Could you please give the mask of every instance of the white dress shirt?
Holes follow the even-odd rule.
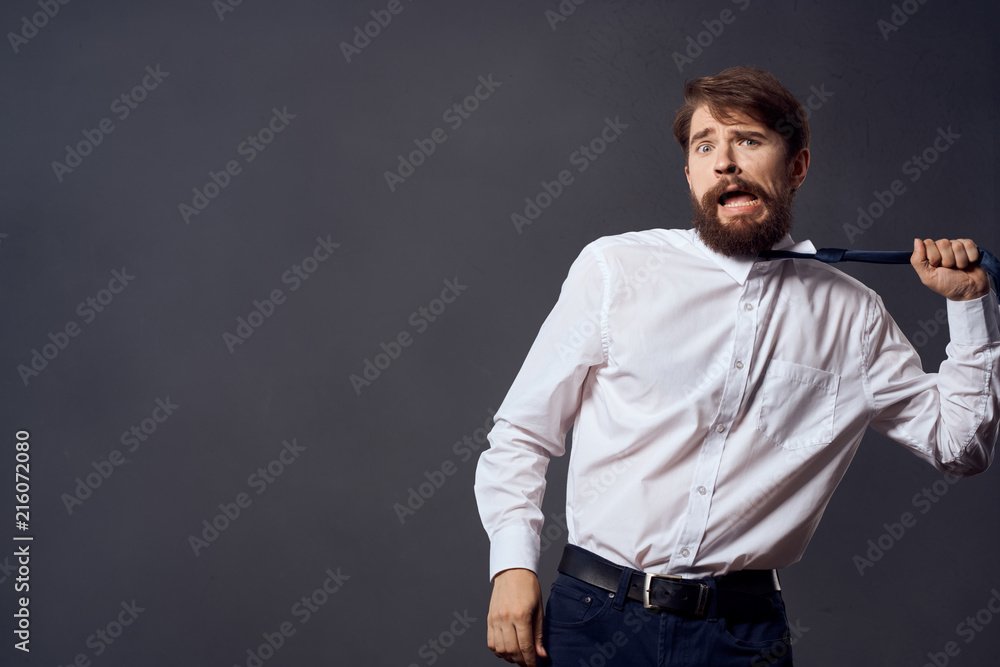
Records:
[[[480,513],[491,542],[490,576],[515,566],[537,571],[545,478],[549,457],[564,454],[567,431],[573,427],[566,505],[568,541],[622,565],[649,572],[690,577],[724,574],[734,570],[782,568],[799,560],[869,425],[951,476],[967,476],[986,470],[992,458],[1000,403],[1000,336],[996,295],[947,304],[950,342],[939,373],[924,373],[918,355],[870,288],[816,260],[744,260],[725,257],[708,249],[693,230],[653,229],[601,238],[587,245],[571,266],[557,302],[544,323],[495,418],[488,449],[479,458],[475,487]],[[774,247],[813,252],[812,243],[794,244],[789,237]]]

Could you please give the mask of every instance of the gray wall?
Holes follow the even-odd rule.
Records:
[[[827,246],[908,249],[913,236],[966,236],[997,250],[995,4],[906,0],[913,16],[884,36],[879,24],[895,12],[891,2],[632,2],[589,0],[552,25],[558,2],[400,2],[400,13],[348,61],[341,46],[387,2],[243,2],[224,12],[209,0],[163,3],[16,0],[0,11],[4,44],[0,264],[2,328],[4,546],[0,547],[4,665],[248,665],[267,634],[293,629],[263,664],[500,665],[485,647],[488,545],[472,495],[476,449],[580,248],[600,236],[648,227],[688,227],[687,192],[669,125],[685,80],[740,63],[771,69],[805,103],[812,97],[813,165],[796,205],[796,237]],[[955,641],[949,665],[993,665],[1000,646],[1000,621],[971,633],[965,625],[998,591],[997,470],[946,488],[938,503],[917,505],[913,497],[943,477],[898,446],[870,433],[802,562],[783,574],[790,616],[804,633],[794,646],[801,665],[922,665]],[[948,334],[932,322],[944,304],[905,267],[847,268],[879,291],[932,370],[943,357]],[[15,549],[30,543],[30,655],[13,649]],[[24,532],[12,526],[16,433],[30,434],[30,525]],[[576,178],[533,224],[516,229],[510,217],[564,168]],[[570,155],[598,134],[608,117],[627,124],[619,139],[580,173]],[[384,174],[437,129],[442,143],[404,180],[389,187]],[[844,229],[898,178],[906,189],[860,236]],[[924,172],[910,172],[904,164],[949,128],[960,136]],[[553,518],[547,530],[543,586],[551,582],[564,531]],[[560,514],[566,461],[551,466],[546,515]],[[861,574],[855,561],[880,540],[892,547]],[[368,359],[384,367],[369,385],[351,385]],[[916,520],[898,540],[882,535],[906,511]],[[428,496],[413,513],[400,513],[413,489]],[[706,44],[677,66],[689,38]],[[460,125],[446,109],[465,102],[470,108]],[[242,142],[260,132],[260,150]]]

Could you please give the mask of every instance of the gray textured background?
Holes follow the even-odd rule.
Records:
[[[4,665],[241,665],[285,621],[295,630],[265,665],[500,665],[485,647],[488,543],[472,495],[473,446],[506,392],[574,257],[593,238],[635,229],[689,226],[686,185],[670,126],[684,80],[743,63],[770,69],[803,101],[823,86],[830,95],[813,114],[813,168],[796,204],[796,237],[828,246],[908,249],[913,236],[966,236],[1000,250],[995,214],[997,89],[994,3],[928,1],[885,39],[877,23],[894,13],[887,2],[624,2],[589,0],[553,28],[546,15],[558,2],[401,2],[402,11],[348,63],[340,47],[387,2],[244,2],[220,14],[217,2],[69,2],[35,31],[22,25],[41,10],[36,0],[3,3],[3,109],[0,250],[3,373],[0,582]],[[790,618],[807,630],[794,647],[801,665],[922,665],[954,640],[953,666],[994,665],[1000,645],[1000,620],[969,637],[957,628],[998,590],[997,470],[956,484],[923,515],[912,498],[942,476],[900,448],[870,433],[802,562],[783,573]],[[13,650],[13,444],[20,428],[31,432],[31,654]],[[928,369],[942,360],[948,335],[927,324],[944,305],[905,267],[848,267],[881,294],[904,331],[915,335]],[[564,168],[576,178],[532,225],[516,231],[510,217]],[[620,118],[628,129],[582,174],[570,164],[570,154],[599,134],[606,118]],[[383,174],[439,127],[448,139],[392,192]],[[232,353],[222,337],[276,288],[287,299]],[[897,178],[907,189],[863,235],[851,239],[843,228]],[[854,561],[907,510],[918,520],[862,577]],[[356,392],[349,379],[403,331],[413,340],[370,385]],[[231,159],[242,169],[188,224],[179,211]],[[197,556],[189,540],[242,492],[250,504]],[[949,127],[961,137],[915,182],[902,166]],[[295,291],[281,276],[312,253],[319,237],[340,245]],[[238,146],[271,120],[274,108],[295,116],[250,163]],[[735,19],[680,71],[673,58],[727,8]],[[106,117],[115,126],[70,173],[53,167]],[[457,129],[442,114],[475,92],[480,75],[500,84]],[[120,438],[168,399],[179,407],[131,452]],[[115,101],[158,66],[168,74],[125,119]],[[425,328],[410,316],[439,296],[447,279],[468,287]],[[349,578],[306,619],[293,606],[339,570]],[[18,372],[71,322],[80,328],[35,376]],[[80,503],[66,500],[117,449],[124,462]],[[542,563],[546,590],[566,532],[550,520]],[[265,485],[253,476],[293,440],[304,449]],[[86,308],[122,267],[135,278],[98,313]],[[551,465],[546,515],[561,513],[565,460]],[[396,512],[429,476],[443,482],[412,515]],[[132,601],[143,610],[110,645],[99,638]]]

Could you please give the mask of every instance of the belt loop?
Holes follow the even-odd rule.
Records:
[[[703,580],[710,588],[709,599],[709,603],[707,611],[706,618],[710,620],[714,620],[720,618],[719,609],[718,577],[708,577]]]
[[[627,600],[629,591],[631,584],[632,575],[635,571],[627,567],[623,567],[618,586],[611,607],[617,611],[622,611]]]

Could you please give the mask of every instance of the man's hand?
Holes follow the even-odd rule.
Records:
[[[930,239],[921,240],[915,238],[911,263],[918,274],[922,283],[934,291],[952,300],[969,300],[979,298],[989,293],[990,287],[988,274],[978,265],[979,253],[976,244],[968,239],[959,239],[955,240],[941,239],[935,242]]]
[[[530,570],[517,568],[503,571],[495,576],[488,617],[487,643],[490,649],[499,657],[525,667],[537,667],[537,656],[548,657],[542,645],[542,627],[543,613],[540,587],[536,575]]]

